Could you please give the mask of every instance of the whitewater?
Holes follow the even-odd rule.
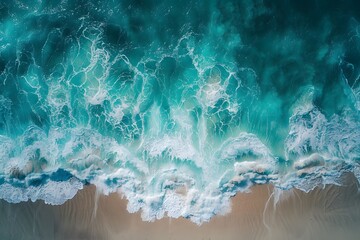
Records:
[[[360,181],[360,31],[359,14],[354,11],[353,16],[345,16],[329,6],[322,17],[316,14],[305,16],[300,6],[292,6],[292,13],[282,14],[267,1],[223,1],[209,1],[206,5],[197,0],[180,3],[173,1],[146,1],[146,5],[132,1],[38,1],[4,1],[0,3],[0,198],[13,203],[41,200],[57,206],[72,198],[84,185],[93,184],[101,194],[120,192],[128,201],[128,212],[141,211],[143,220],[151,221],[165,217],[185,217],[199,224],[218,214],[224,214],[230,210],[230,199],[238,192],[248,192],[251,186],[259,184],[272,184],[278,191],[296,188],[307,192],[318,186],[329,184],[341,185],[341,174],[352,173]],[[354,6],[344,3],[343,8],[348,9]],[[315,12],[324,5],[318,4]]]

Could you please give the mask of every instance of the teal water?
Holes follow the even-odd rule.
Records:
[[[151,220],[168,215],[172,217],[185,216],[198,224],[229,209],[229,198],[239,191],[247,191],[252,185],[270,183],[281,189],[297,188],[307,191],[324,184],[341,184],[338,177],[345,172],[352,172],[360,180],[360,5],[355,1],[247,1],[71,1],[34,1],[21,0],[0,2],[0,198],[13,202],[42,199],[49,204],[60,204],[73,197],[84,184],[94,184],[104,193],[120,190],[129,201],[128,210],[132,212],[142,210],[143,220]]]

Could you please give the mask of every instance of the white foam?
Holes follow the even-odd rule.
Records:
[[[325,164],[324,158],[320,155],[316,153],[314,153],[308,157],[302,158],[295,162],[294,164],[294,168],[298,170],[306,168],[314,167],[319,166],[321,166]]]
[[[45,203],[55,205],[60,205],[64,203],[68,200],[73,198],[78,191],[83,188],[83,184],[75,178],[71,178],[70,180],[61,182],[49,181],[43,185],[36,187],[32,186],[24,187],[15,187],[9,183],[5,183],[0,185],[0,198],[12,203],[17,203],[30,200],[34,202],[34,201],[39,200],[44,200]]]
[[[222,161],[226,161],[228,159],[237,160],[241,161],[243,157],[244,158],[254,157],[259,159],[260,158],[266,158],[274,163],[275,159],[271,157],[270,150],[253,134],[243,132],[239,134],[236,138],[232,138],[224,142],[219,149],[219,157]]]
[[[165,135],[164,137],[159,139],[155,139],[151,141],[148,141],[148,143],[145,147],[151,157],[155,157],[159,156],[163,153],[168,153],[170,156],[184,160],[191,159],[196,159],[196,151],[189,141],[190,140],[185,140],[180,137],[170,137],[169,135]]]

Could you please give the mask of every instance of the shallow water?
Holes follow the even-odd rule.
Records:
[[[174,1],[34,1],[20,0],[0,2],[0,198],[13,203],[41,199],[50,204],[62,204],[73,197],[84,184],[93,183],[101,193],[110,193],[120,189],[129,201],[127,209],[131,212],[141,211],[143,220],[159,219],[167,215],[174,217],[186,217],[199,224],[218,214],[228,211],[231,197],[258,184],[270,184],[281,190],[297,188],[307,192],[322,184],[339,184],[340,174],[351,171],[359,180],[360,138],[359,22],[360,6],[356,1],[304,1],[300,3],[284,1],[203,1],[193,0],[184,2]]]
[[[251,193],[242,193],[233,198],[231,212],[223,216],[217,216],[199,226],[184,218],[174,219],[165,218],[151,222],[144,222],[139,213],[131,214],[126,210],[127,201],[121,198],[118,194],[114,193],[109,196],[98,195],[93,184],[78,192],[74,198],[59,206],[46,205],[42,201],[13,204],[0,200],[0,239],[20,239],[55,240],[70,239],[76,240],[85,239],[103,240],[122,239],[155,239],[159,240],[164,239],[241,239],[267,240],[284,239],[319,239],[336,240],[340,239],[357,240],[360,233],[359,225],[360,221],[360,197],[355,179],[351,177],[343,186],[328,185],[324,188],[316,188],[308,193],[298,190],[289,190],[282,192],[280,200],[275,201],[274,194],[274,187],[268,185],[254,186]]]

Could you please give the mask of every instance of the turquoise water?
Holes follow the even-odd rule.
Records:
[[[60,204],[73,197],[84,184],[95,184],[102,194],[120,190],[129,201],[128,210],[132,212],[141,210],[143,220],[153,220],[168,215],[172,217],[186,217],[195,222],[200,223],[228,210],[230,197],[241,191],[247,191],[252,185],[270,183],[281,189],[297,188],[307,191],[324,184],[341,184],[338,177],[345,172],[352,172],[360,180],[360,5],[353,1],[306,1],[290,3],[285,1],[95,1],[1,1],[0,7],[0,198],[13,202],[42,199],[49,204]]]

